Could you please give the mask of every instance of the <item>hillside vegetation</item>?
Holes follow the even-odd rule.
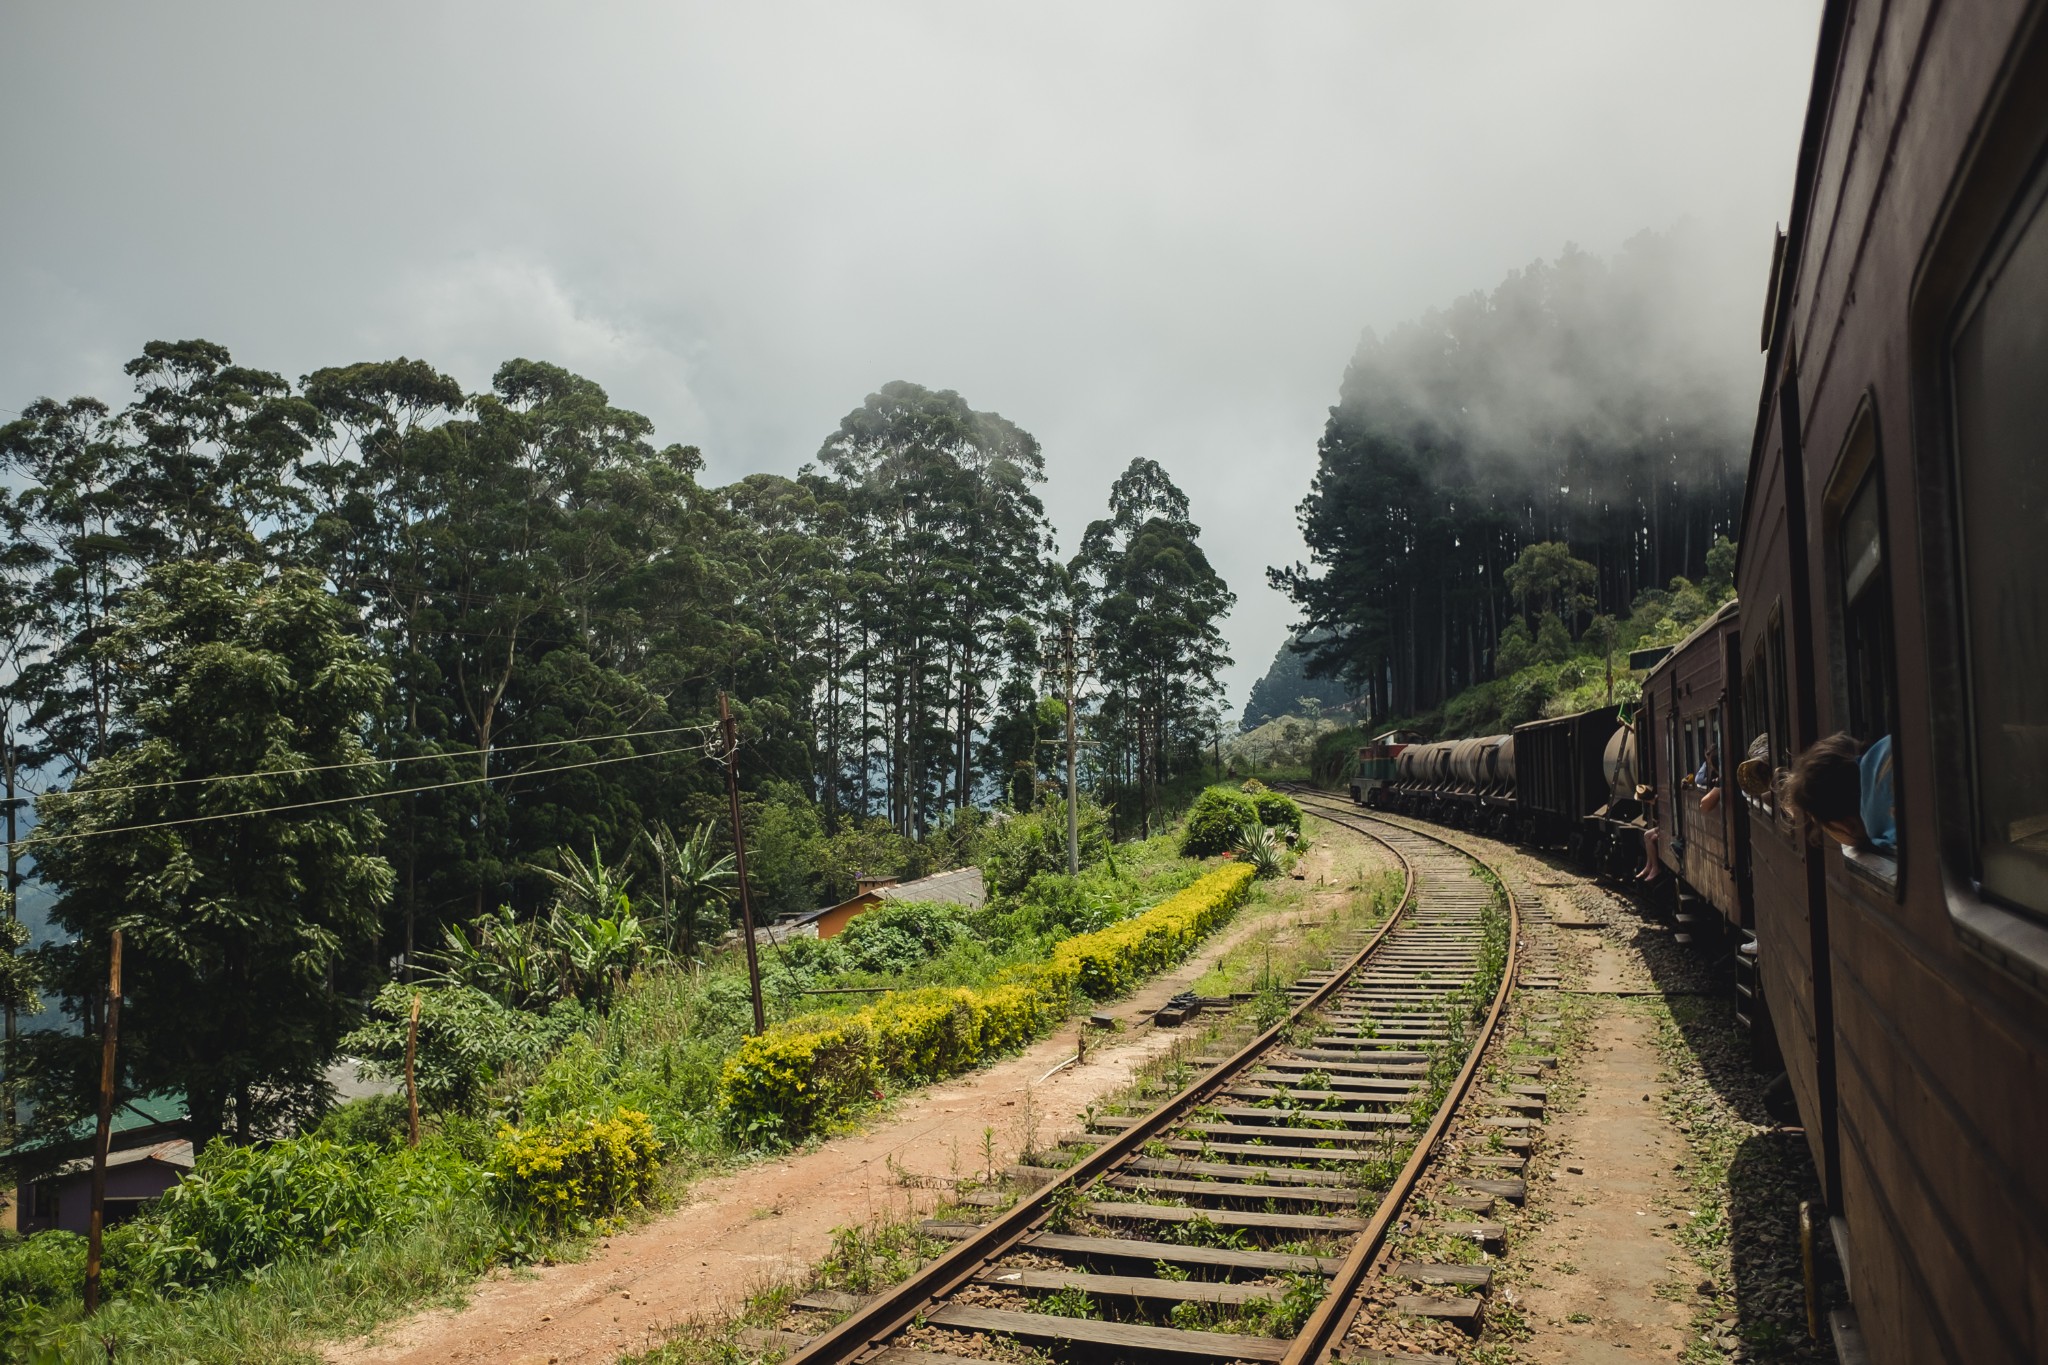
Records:
[[[1535,662],[1566,664],[1595,617],[1631,622],[1654,596],[1714,577],[1707,556],[1736,523],[1754,384],[1750,358],[1698,323],[1696,250],[1685,231],[1640,234],[1604,261],[1575,249],[1513,273],[1490,293],[1476,292],[1381,336],[1368,333],[1353,356],[1320,440],[1317,472],[1299,511],[1310,562],[1273,568],[1270,578],[1296,602],[1311,673],[1335,675],[1365,698],[1365,715],[1415,718],[1437,713],[1467,690],[1517,674]],[[1530,610],[1510,578],[1532,549],[1552,545],[1588,568],[1555,601]],[[1532,716],[1555,694],[1583,688],[1568,675],[1538,678],[1516,695],[1467,703],[1456,724],[1485,726],[1483,715]],[[1558,615],[1568,640],[1540,640],[1543,611]]]
[[[1243,826],[1298,828],[1301,812],[1277,793],[1219,788],[1196,803],[1238,812],[1235,822],[1191,845],[1188,829],[1116,848],[1101,837],[1106,815],[1092,808],[1083,824],[1088,864],[1077,878],[1050,869],[1063,858],[1064,810],[1055,803],[987,825],[972,848],[994,893],[983,907],[893,901],[856,917],[838,938],[777,941],[761,954],[769,1031],[754,1038],[744,956],[730,946],[689,962],[657,948],[593,971],[579,968],[579,947],[620,892],[615,871],[596,861],[560,878],[550,916],[532,933],[513,918],[479,944],[438,954],[423,985],[388,987],[349,1044],[381,1075],[402,1077],[407,1017],[417,995],[422,1135],[412,1147],[404,1099],[387,1094],[337,1107],[307,1134],[268,1142],[209,1144],[190,1179],[107,1236],[108,1305],[87,1329],[78,1320],[85,1240],[64,1232],[0,1240],[0,1347],[16,1358],[228,1361],[302,1359],[308,1341],[361,1328],[495,1265],[551,1258],[663,1199],[691,1174],[807,1139],[863,1117],[894,1091],[976,1065],[1039,1036],[1085,1002],[1114,998],[1186,953],[1244,901],[1262,863],[1188,857],[1257,838]]]

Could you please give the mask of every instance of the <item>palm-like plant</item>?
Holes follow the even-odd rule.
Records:
[[[446,929],[442,949],[422,951],[419,979],[428,984],[468,986],[482,991],[510,1007],[528,1009],[542,1007],[560,995],[563,981],[540,923],[520,920],[509,905],[502,905],[474,924],[474,938],[455,925]]]
[[[595,845],[588,864],[568,849],[557,850],[558,867],[537,867],[556,887],[556,897],[546,930],[565,983],[578,998],[605,1008],[616,990],[640,962],[650,944],[645,928],[632,907],[629,878],[604,864]]]
[[[666,825],[654,825],[644,833],[656,867],[661,907],[658,931],[668,950],[684,958],[694,954],[699,937],[707,926],[721,927],[727,922],[726,908],[737,880],[732,855],[715,855],[710,826],[702,823],[685,839]]]
[[[1282,847],[1272,828],[1254,820],[1239,827],[1233,836],[1233,846],[1241,858],[1252,866],[1255,876],[1263,879],[1277,877],[1283,872]]]

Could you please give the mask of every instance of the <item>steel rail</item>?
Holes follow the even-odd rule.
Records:
[[[1065,1190],[1082,1190],[1132,1157],[1146,1144],[1176,1124],[1284,1039],[1288,1032],[1340,994],[1416,909],[1417,875],[1413,862],[1392,840],[1358,823],[1316,810],[1318,817],[1378,842],[1396,858],[1405,877],[1400,902],[1364,946],[1274,1025],[1073,1166],[892,1289],[882,1293],[789,1356],[785,1365],[832,1365],[860,1361],[924,1314],[935,1303],[963,1287],[1045,1224]],[[1508,955],[1492,1006],[1460,1072],[1404,1166],[1329,1285],[1324,1297],[1280,1365],[1299,1365],[1323,1359],[1341,1336],[1356,1308],[1355,1292],[1367,1277],[1392,1221],[1407,1201],[1477,1071],[1478,1064],[1497,1029],[1515,979],[1520,910],[1504,881],[1481,857],[1445,838],[1388,821],[1383,826],[1448,847],[1494,875],[1509,909]]]
[[[1519,963],[1520,918],[1518,901],[1504,879],[1486,860],[1451,839],[1384,820],[1385,825],[1437,843],[1463,854],[1494,877],[1509,910],[1507,957],[1491,1008],[1467,1055],[1466,1061],[1399,1175],[1380,1202],[1365,1231],[1358,1236],[1320,1304],[1295,1339],[1280,1365],[1306,1365],[1323,1360],[1342,1338],[1358,1308],[1358,1292],[1368,1278],[1394,1219],[1407,1202],[1469,1088],[1511,997]],[[1360,817],[1347,809],[1344,820],[1317,809],[1318,817],[1362,833],[1371,833],[1352,821]],[[1294,789],[1296,797],[1318,795]]]
[[[968,1284],[986,1265],[1008,1252],[1047,1219],[1062,1191],[1082,1189],[1120,1164],[1227,1083],[1285,1036],[1286,1032],[1342,989],[1414,907],[1416,872],[1405,856],[1381,839],[1403,866],[1404,886],[1400,902],[1366,944],[1337,973],[1276,1023],[1206,1075],[1165,1101],[1130,1128],[1106,1141],[1087,1157],[893,1289],[886,1291],[787,1358],[784,1365],[814,1365],[853,1360],[909,1325],[934,1301]]]

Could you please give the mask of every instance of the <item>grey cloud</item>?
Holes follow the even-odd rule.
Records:
[[[1773,223],[1786,205],[1818,2],[1754,1],[1692,8],[1611,5],[757,5],[11,6],[0,23],[0,406],[86,390],[117,398],[118,364],[152,337],[207,336],[288,375],[371,355],[421,354],[479,385],[499,359],[524,353],[571,364],[656,420],[661,437],[704,445],[713,478],[795,468],[863,395],[894,377],[955,389],[1037,433],[1053,474],[1047,500],[1070,547],[1130,456],[1157,457],[1189,491],[1214,557],[1241,597],[1230,628],[1236,697],[1272,656],[1289,619],[1261,569],[1300,555],[1291,508],[1305,489],[1325,412],[1362,329],[1387,330],[1573,241],[1602,256],[1638,230],[1691,218],[1726,257],[1701,275],[1749,340]]]

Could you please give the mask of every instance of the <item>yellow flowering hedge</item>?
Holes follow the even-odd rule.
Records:
[[[646,1113],[621,1107],[610,1117],[587,1115],[567,1118],[535,1128],[502,1127],[491,1154],[490,1165],[496,1196],[511,1211],[553,1232],[641,1201],[655,1184],[662,1148]]]
[[[1064,940],[1045,963],[1014,970],[991,988],[931,988],[894,992],[858,1012],[801,1016],[745,1041],[726,1065],[721,1082],[728,1117],[745,1133],[788,1139],[798,1138],[879,1092],[884,1079],[929,1080],[956,1073],[1038,1035],[1067,1015],[1076,992],[1099,999],[1124,993],[1143,975],[1179,959],[1244,901],[1254,874],[1248,865],[1232,863],[1212,871],[1153,908],[1105,929]]]

